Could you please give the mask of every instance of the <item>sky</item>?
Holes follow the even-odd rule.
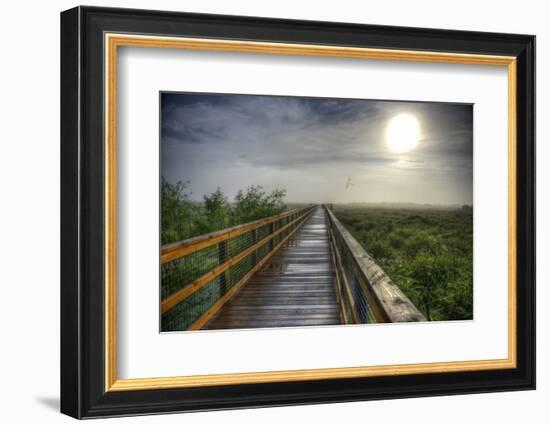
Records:
[[[410,203],[448,205],[472,204],[473,178],[473,106],[469,104],[418,102],[253,95],[178,93],[161,93],[161,174],[168,182],[187,181],[192,200],[201,201],[204,194],[213,193],[219,186],[231,202],[239,190],[251,185],[260,185],[268,192],[274,189],[286,189],[286,202],[329,203]],[[388,142],[387,131],[390,121],[402,113],[416,118],[420,131],[417,145],[407,152],[396,152]]]

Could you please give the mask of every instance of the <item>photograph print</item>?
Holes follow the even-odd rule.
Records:
[[[350,325],[383,323],[473,320],[473,104],[184,92],[160,92],[160,332],[208,330]]]

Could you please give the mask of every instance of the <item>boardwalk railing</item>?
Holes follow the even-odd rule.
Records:
[[[336,287],[341,309],[343,323],[407,322],[427,320],[409,299],[373,260],[359,243],[349,232],[336,217],[330,209],[325,209],[328,219],[331,248],[336,269]]]
[[[291,236],[316,207],[307,207],[286,212],[279,215],[259,220],[163,246],[161,252],[161,331],[171,331],[200,329],[249,279],[256,271],[260,269],[274,252]]]

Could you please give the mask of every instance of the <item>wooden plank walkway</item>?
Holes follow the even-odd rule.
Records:
[[[340,324],[339,307],[336,296],[334,267],[331,254],[325,212],[320,206],[284,245],[271,257],[263,268],[253,275],[248,283],[207,323],[203,329],[225,329],[333,325]]]

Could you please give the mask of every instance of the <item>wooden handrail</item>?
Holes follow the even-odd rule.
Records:
[[[198,330],[205,326],[206,323],[247,283],[256,271],[260,270],[285,242],[292,237],[295,232],[302,226],[311,213],[309,214],[305,214],[299,217],[295,222],[303,218],[302,222],[297,225],[295,229],[292,230],[261,260],[232,288],[198,319],[194,323],[189,326],[187,330]]]
[[[179,258],[185,256],[223,241],[231,239],[242,234],[256,229],[296,213],[299,213],[313,207],[308,207],[300,209],[296,209],[285,212],[278,215],[265,218],[246,223],[228,228],[180,241],[162,246],[160,262],[164,264]]]
[[[307,214],[305,213],[268,235],[260,241],[215,267],[210,271],[204,274],[161,301],[161,313],[165,313],[190,296],[221,274],[253,252],[260,248],[291,226],[304,217]],[[300,210],[295,210],[291,213],[295,213],[310,210],[315,207],[310,207]],[[287,214],[278,217],[278,219],[284,218]]]
[[[411,301],[372,258],[336,217],[331,210],[327,209],[326,210],[334,231],[338,233],[352,257],[356,266],[356,271],[360,275],[358,280],[362,289],[366,294],[369,305],[373,311],[377,321],[382,322],[402,322],[425,321],[426,319]]]
[[[352,294],[351,288],[345,273],[342,273],[343,282],[339,282],[338,273],[336,273],[337,283],[341,284],[340,288],[342,298],[346,298],[353,320],[355,324],[361,323],[357,310],[355,301]],[[330,225],[329,228],[329,236],[331,241],[331,245],[334,257],[335,267],[343,269],[340,252],[338,250],[334,238],[333,232]],[[345,301],[342,299],[341,309],[345,309],[344,308]]]

